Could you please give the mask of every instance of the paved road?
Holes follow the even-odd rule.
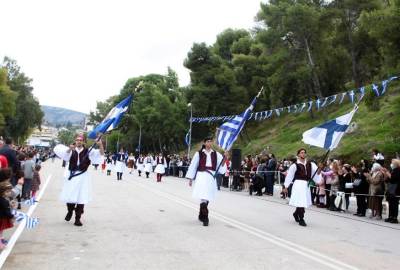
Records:
[[[400,226],[354,217],[350,214],[333,214],[327,210],[313,209],[306,212],[306,220],[309,226],[304,228],[297,225],[291,215],[294,210],[279,198],[263,197],[251,197],[243,192],[221,191],[218,195],[216,202],[210,204],[210,227],[203,227],[197,219],[198,203],[191,198],[191,191],[185,180],[166,176],[163,183],[156,183],[154,175],[150,180],[133,175],[125,174],[123,181],[117,181],[115,176],[107,176],[99,171],[90,170],[94,184],[94,200],[86,207],[83,219],[84,227],[77,227],[63,220],[67,208],[57,199],[62,185],[61,177],[63,172],[59,162],[52,163],[49,161],[44,164],[42,179],[49,177],[50,181],[33,215],[40,218],[41,224],[34,230],[25,230],[21,235],[4,265],[4,269],[89,269],[319,269],[400,269]]]

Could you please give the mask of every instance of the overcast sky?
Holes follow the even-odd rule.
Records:
[[[56,0],[1,0],[0,21],[1,28],[0,57],[8,56],[15,59],[26,75],[33,79],[34,94],[39,100],[40,104],[68,108],[87,113],[95,109],[96,101],[102,101],[112,95],[118,94],[128,78],[144,75],[151,73],[166,74],[168,65],[177,72],[181,86],[189,84],[189,71],[183,67],[183,62],[194,42],[205,42],[209,45],[214,43],[217,35],[227,28],[240,28],[249,29],[255,26],[254,18],[260,8],[260,0],[144,0],[140,1],[128,0],[70,0],[66,1]]]

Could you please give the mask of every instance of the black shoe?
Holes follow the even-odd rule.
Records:
[[[352,214],[355,216],[360,216],[360,213],[354,213],[356,214]]]
[[[301,226],[305,226],[303,227],[307,226],[307,225],[304,220],[305,219],[300,219],[299,221],[299,225]]]
[[[398,224],[399,223],[397,219],[391,219],[391,221],[388,221],[393,224]]]
[[[68,212],[66,216],[65,215],[65,219],[66,221],[70,221],[72,217],[73,213],[74,212]]]
[[[74,225],[77,226],[82,226],[83,225],[80,220],[75,220]]]
[[[383,221],[387,222],[391,222],[392,220],[392,218],[387,218]]]
[[[293,213],[293,216],[296,222],[299,222],[300,220],[300,219],[296,213]]]
[[[207,218],[203,220],[203,226],[208,226],[209,224],[209,219]]]

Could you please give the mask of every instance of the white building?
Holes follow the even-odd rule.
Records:
[[[41,147],[50,147],[52,141],[56,141],[58,136],[58,132],[56,128],[52,127],[43,126],[42,125],[41,130],[37,129],[36,128],[26,142],[26,144],[30,146]]]

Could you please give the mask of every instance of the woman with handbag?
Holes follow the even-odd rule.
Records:
[[[387,183],[388,181],[386,196],[389,206],[389,211],[388,218],[384,220],[387,222],[394,223],[398,224],[398,218],[397,220],[398,214],[399,201],[400,189],[400,159],[392,159],[391,166],[392,171],[390,172],[385,168],[380,169],[385,176]]]
[[[365,176],[370,184],[369,195],[370,195],[369,202],[369,207],[372,211],[372,214],[370,218],[374,218],[378,220],[382,219],[382,203],[384,191],[384,186],[383,188],[384,180],[384,176],[382,172],[381,171],[382,166],[378,163],[374,163],[372,167],[371,172],[372,174],[368,173],[364,173]]]

